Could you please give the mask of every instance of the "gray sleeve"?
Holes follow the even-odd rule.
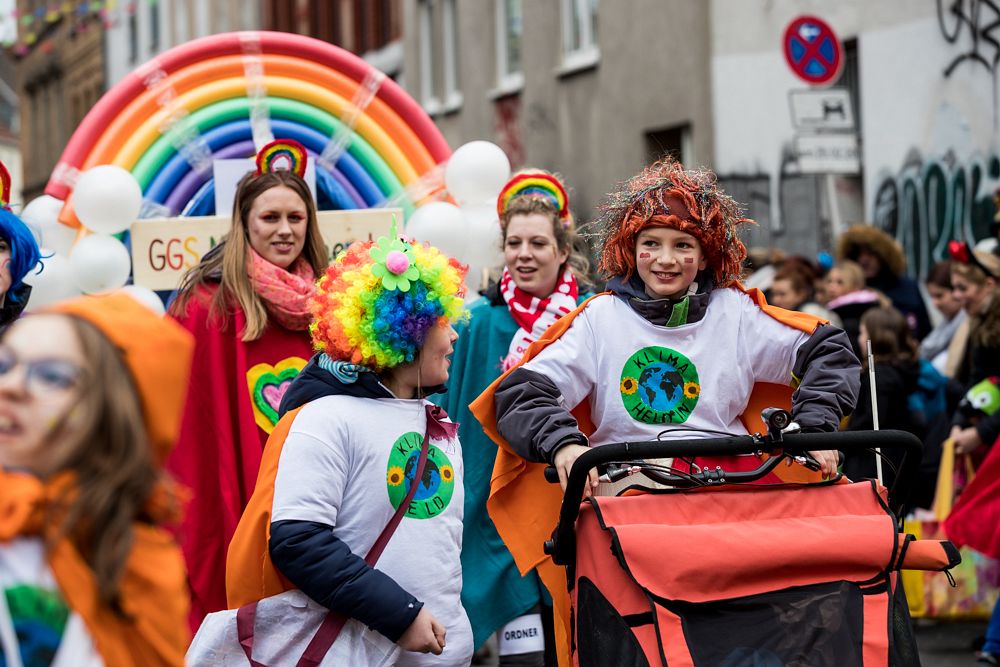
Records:
[[[798,348],[793,368],[793,375],[801,381],[792,398],[792,418],[808,431],[837,432],[842,417],[851,413],[856,405],[860,387],[860,363],[853,351],[846,333],[842,330],[830,325],[820,325],[810,337]]]
[[[566,407],[562,396],[555,384],[545,375],[523,368],[517,368],[500,383],[495,393],[495,401],[498,431],[520,456],[530,461],[551,463],[555,453],[562,445],[576,443],[587,445],[588,441],[580,431],[577,421]]]

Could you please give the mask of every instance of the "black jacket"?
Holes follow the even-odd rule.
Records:
[[[927,424],[921,421],[920,417],[910,411],[907,398],[918,390],[919,363],[888,362],[875,364],[876,394],[878,405],[880,430],[898,429],[912,433],[922,440],[926,437]],[[874,429],[874,418],[869,375],[866,371],[862,377],[861,389],[857,405],[846,430],[851,431],[869,431]],[[857,480],[876,477],[875,454],[855,451],[846,453],[843,470],[848,479]],[[904,450],[882,449],[884,460],[883,479],[886,486],[890,487],[895,477],[894,470],[901,463]]]

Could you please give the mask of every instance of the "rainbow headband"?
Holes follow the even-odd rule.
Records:
[[[308,160],[307,152],[304,146],[295,140],[287,139],[278,139],[267,144],[261,148],[256,157],[257,175],[280,170],[288,170],[303,178]]]
[[[561,182],[552,175],[542,171],[530,171],[515,175],[502,189],[498,198],[497,207],[498,217],[503,220],[505,212],[515,198],[524,196],[541,198],[549,201],[558,213],[558,216],[564,227],[569,227],[570,221],[567,193]]]
[[[331,264],[317,285],[317,292],[309,304],[314,320],[310,327],[315,349],[324,352],[334,361],[361,365],[376,372],[415,360],[432,326],[462,318],[464,313],[464,278],[467,268],[428,245],[405,241],[397,236],[395,218],[389,236],[372,241],[354,243]]]

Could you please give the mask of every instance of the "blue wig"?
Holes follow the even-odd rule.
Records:
[[[9,269],[11,278],[11,285],[7,293],[10,300],[16,302],[23,286],[23,279],[38,263],[40,259],[40,252],[35,238],[25,223],[15,214],[4,208],[0,208],[0,235],[8,244],[10,251]]]

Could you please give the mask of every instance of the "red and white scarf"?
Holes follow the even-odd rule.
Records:
[[[314,271],[308,261],[300,255],[287,270],[277,266],[250,249],[249,254],[249,277],[256,293],[263,300],[268,311],[285,328],[295,331],[307,330],[311,319],[308,304],[309,299],[316,291]]]
[[[564,271],[551,294],[546,299],[541,299],[526,292],[517,287],[509,271],[506,267],[500,282],[500,291],[509,309],[511,315],[520,328],[515,334],[511,342],[508,354],[501,363],[504,371],[519,363],[529,345],[540,337],[546,329],[563,316],[570,313],[577,306],[578,286],[575,277],[568,268]]]

